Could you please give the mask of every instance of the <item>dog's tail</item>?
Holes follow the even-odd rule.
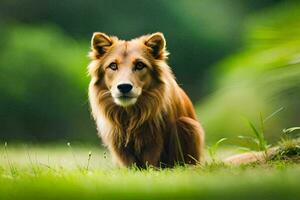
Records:
[[[288,160],[293,161],[299,163],[300,161],[300,138],[296,139],[286,140],[282,140],[277,146],[270,148],[265,151],[254,152],[250,152],[236,155],[234,155],[223,160],[224,163],[230,165],[238,165],[256,163],[263,163],[270,160]]]
[[[273,147],[264,152],[265,151],[255,152],[249,152],[231,156],[229,157],[224,159],[223,161],[225,164],[234,165],[238,165],[256,163],[262,163],[267,161],[268,159],[273,157],[278,153],[279,147]]]

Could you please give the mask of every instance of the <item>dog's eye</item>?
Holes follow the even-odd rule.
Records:
[[[141,70],[147,66],[145,64],[141,62],[137,62],[135,65],[135,68],[133,69],[137,70]]]
[[[118,69],[117,63],[113,62],[108,66],[111,70],[115,70],[114,71]]]

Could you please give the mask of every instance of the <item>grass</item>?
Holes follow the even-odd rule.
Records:
[[[73,145],[57,146],[44,146],[14,145],[6,144],[2,150],[0,160],[0,199],[96,199],[199,199],[300,199],[299,187],[300,173],[300,166],[288,160],[275,159],[264,164],[257,165],[255,164],[235,167],[225,165],[219,162],[206,163],[205,165],[193,167],[181,167],[165,170],[157,170],[150,168],[141,171],[136,169],[119,169],[112,166],[110,157],[102,149],[95,147],[86,147]],[[298,145],[287,142],[283,144],[286,154],[288,147],[294,147]],[[219,149],[218,152],[226,153],[231,150]]]
[[[220,144],[227,140],[227,138],[222,138],[220,139],[214,144],[208,147],[208,153],[213,163],[214,162],[215,164],[216,160],[216,154]]]
[[[265,118],[264,119],[262,113],[260,113],[259,118],[259,127],[255,125],[252,121],[248,120],[247,120],[250,127],[252,131],[252,135],[254,136],[244,136],[242,135],[237,137],[240,139],[247,140],[245,141],[252,142],[257,147],[256,150],[260,151],[263,152],[265,159],[269,158],[268,157],[268,152],[271,146],[265,138],[265,125],[268,120],[269,120],[284,109],[284,107],[281,107],[269,115]],[[295,130],[297,130],[297,127],[294,127],[294,130],[293,128],[285,129],[283,131],[284,133],[288,132],[292,132]],[[255,149],[251,149],[246,147],[241,147],[247,150],[255,150]]]

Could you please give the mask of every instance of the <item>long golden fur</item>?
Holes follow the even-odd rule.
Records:
[[[120,40],[116,37],[110,37],[103,33],[94,33],[92,40],[91,51],[89,55],[91,62],[88,67],[88,72],[91,77],[91,81],[89,85],[89,99],[93,116],[96,122],[98,131],[104,144],[108,147],[113,158],[119,166],[130,166],[134,165],[143,168],[149,165],[157,167],[171,167],[177,164],[196,164],[203,158],[204,138],[204,133],[202,128],[197,120],[193,106],[190,100],[183,90],[179,87],[170,68],[166,62],[168,54],[165,47],[166,42],[162,33],[155,33],[151,35],[147,35],[128,41]],[[125,83],[131,85],[132,91],[125,95],[118,90],[119,86]]]

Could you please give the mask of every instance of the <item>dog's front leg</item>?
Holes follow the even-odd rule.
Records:
[[[157,136],[156,141],[154,141],[149,143],[142,149],[141,156],[141,162],[142,162],[144,166],[143,166],[144,168],[148,166],[160,167],[160,160],[163,147],[163,142],[161,138],[159,140]]]
[[[135,158],[129,151],[124,148],[114,147],[110,147],[109,150],[110,148],[111,155],[114,163],[118,165],[120,167],[128,167],[133,166],[136,162]]]

